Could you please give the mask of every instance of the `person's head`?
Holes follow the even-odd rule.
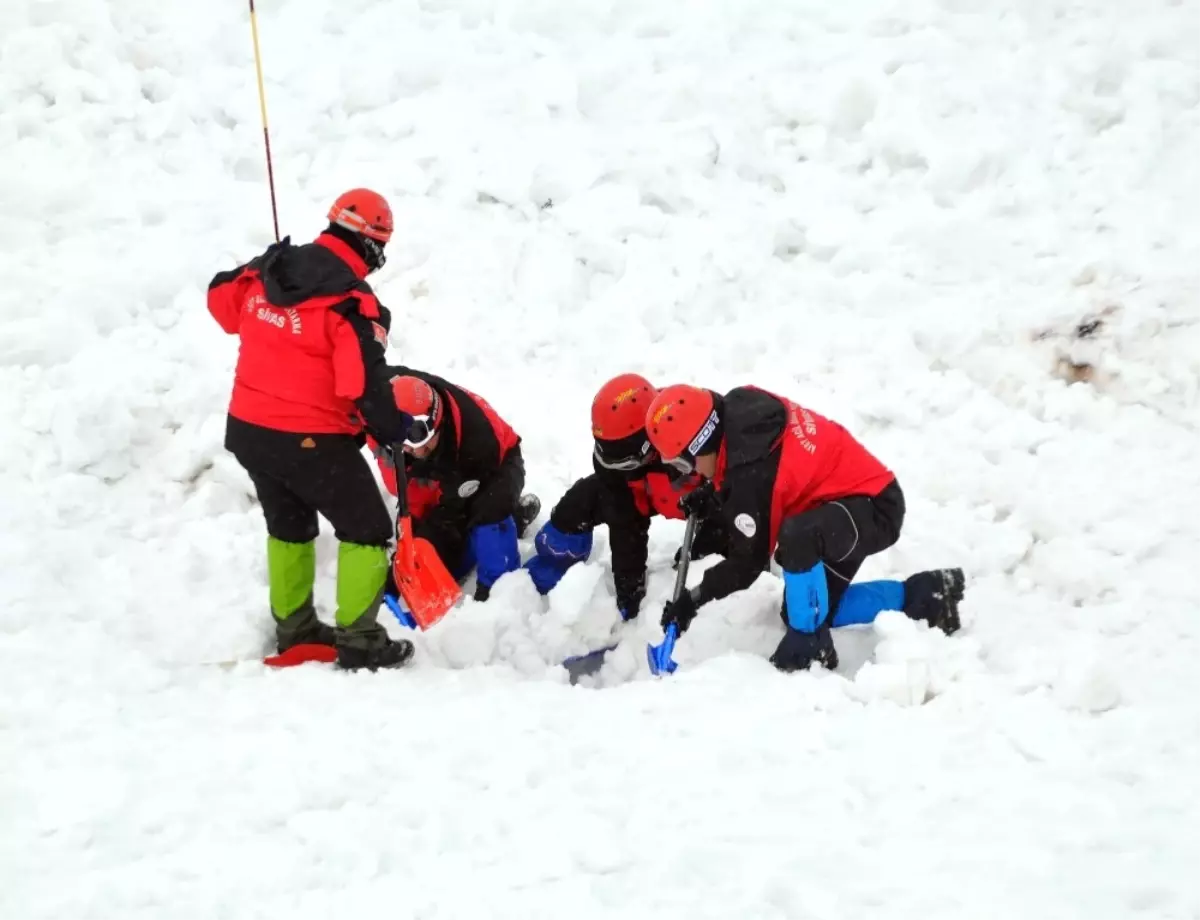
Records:
[[[662,390],[652,402],[646,414],[645,423],[650,443],[665,462],[683,473],[694,471],[707,478],[712,478],[715,473],[717,456],[723,439],[723,433],[720,413],[711,391],[688,385],[672,385]]]
[[[376,271],[386,263],[384,248],[391,238],[393,231],[393,217],[389,204],[383,196],[369,189],[357,188],[348,191],[339,196],[330,208],[327,216],[330,223],[330,230],[351,245],[365,261],[369,273]]]
[[[397,408],[414,418],[414,422],[403,444],[404,451],[418,458],[424,458],[435,450],[439,442],[443,412],[442,401],[435,389],[419,377],[403,375],[392,378],[390,383]]]
[[[595,395],[592,406],[592,430],[594,441],[594,456],[597,463],[605,469],[628,473],[634,472],[650,463],[654,457],[645,427],[646,411],[658,391],[644,378],[637,374],[627,373],[613,378],[605,383]]]

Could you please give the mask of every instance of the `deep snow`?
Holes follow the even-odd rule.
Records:
[[[262,523],[245,477],[220,445],[235,348],[204,310],[206,280],[260,250],[272,233],[245,5],[134,0],[6,0],[0,8],[0,498],[5,526],[0,544],[0,917],[23,917],[818,918],[1190,918],[1200,917],[1200,640],[1200,412],[1200,4],[1185,2],[813,2],[578,0],[262,0],[259,13],[282,227],[300,240],[316,233],[333,194],[367,184],[391,197],[399,228],[375,287],[394,311],[393,360],[434,369],[484,394],[525,438],[529,485],[549,506],[589,464],[588,403],[601,380],[624,369],[721,388],[756,381],[844,422],[899,474],[910,508],[900,545],[867,564],[864,578],[959,563],[971,577],[963,632],[949,640],[894,615],[838,635],[842,672],[780,676],[764,660],[779,637],[776,579],[705,609],[678,648],[679,672],[656,682],[644,666],[682,525],[655,522],[649,601],[593,689],[569,686],[554,662],[599,641],[615,622],[605,544],[546,601],[518,574],[419,638],[414,668],[372,676],[211,663],[259,656],[268,643]],[[333,537],[324,533],[319,603],[332,604]],[[1083,340],[1073,330],[1096,315],[1104,324]]]

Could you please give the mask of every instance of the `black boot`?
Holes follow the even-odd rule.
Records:
[[[280,655],[295,646],[306,644],[335,645],[336,632],[333,627],[318,620],[311,596],[300,607],[285,618],[275,620],[277,651]]]
[[[540,499],[534,494],[529,493],[521,496],[514,512],[514,520],[516,524],[518,539],[523,538],[526,530],[539,514],[541,509]]]
[[[836,669],[838,665],[838,657],[832,639],[830,627],[827,621],[813,633],[806,633],[789,628],[770,659],[771,663],[780,671],[789,672],[806,669],[815,662],[830,670]]]
[[[373,629],[355,629],[353,623],[351,627],[337,629],[337,663],[340,668],[347,670],[391,668],[401,667],[411,659],[414,653],[414,644],[407,640],[392,640],[381,626],[375,625]]]
[[[964,596],[965,580],[963,571],[959,567],[921,572],[910,576],[904,583],[905,594],[904,613],[912,619],[925,621],[932,627],[941,629],[946,635],[951,635],[961,628],[958,605]]]

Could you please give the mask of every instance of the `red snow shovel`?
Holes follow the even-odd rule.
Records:
[[[389,448],[396,473],[398,505],[396,523],[397,544],[392,563],[393,576],[401,596],[419,628],[427,629],[438,622],[458,601],[463,594],[460,587],[428,540],[414,537],[408,503],[406,477],[403,451],[396,445]]]
[[[337,651],[334,646],[314,643],[294,645],[282,653],[265,657],[262,662],[268,667],[279,668],[293,667],[312,662],[323,663],[334,663],[337,659]]]

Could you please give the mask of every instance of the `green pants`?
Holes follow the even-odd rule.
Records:
[[[354,627],[365,616],[373,624],[381,601],[389,563],[386,548],[342,542],[339,546],[337,577],[337,608],[335,622],[340,627]],[[270,601],[273,616],[283,622],[297,612],[311,608],[316,564],[315,542],[291,543],[269,536],[267,546]]]

